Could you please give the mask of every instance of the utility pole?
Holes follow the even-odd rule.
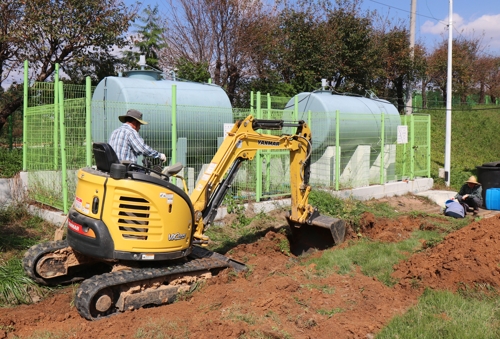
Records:
[[[413,0],[411,1],[410,24],[410,42],[411,58],[413,62],[414,56],[415,37],[416,15],[416,6],[417,0]],[[406,104],[406,114],[411,116],[412,112],[412,104],[413,106],[412,96],[411,79],[408,79],[406,94],[407,101]]]
[[[445,159],[444,163],[445,177],[445,182],[446,186],[450,187],[450,173],[451,151],[451,126],[452,104],[452,15],[453,11],[452,0],[449,0],[449,21],[448,28],[449,32],[448,37],[448,53],[447,84],[446,89],[447,93],[446,108],[446,125],[445,148]]]

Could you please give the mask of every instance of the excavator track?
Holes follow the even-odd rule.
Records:
[[[198,280],[204,279],[221,270],[230,267],[238,271],[243,271],[247,269],[245,265],[220,254],[194,245],[191,254],[186,258],[163,265],[159,263],[142,263],[146,267],[135,266],[140,263],[128,263],[112,261],[104,262],[91,257],[80,254],[72,250],[66,240],[59,240],[42,243],[31,247],[25,254],[23,261],[23,267],[27,275],[37,283],[50,286],[82,281],[75,298],[75,305],[81,316],[89,320],[95,320],[110,316],[117,313],[149,306],[156,306],[171,303],[175,300],[178,292],[187,290],[194,286]],[[134,264],[132,269],[129,264]]]
[[[194,254],[188,262],[156,268],[133,268],[94,276],[82,282],[76,293],[75,305],[81,316],[89,320],[98,320],[120,312],[151,306],[157,306],[174,302],[179,289],[178,285],[170,285],[170,281],[184,276],[199,277],[203,278],[204,274],[230,267],[234,268],[238,271],[246,269],[245,265],[232,260],[222,255],[202,249],[194,247]]]
[[[50,241],[38,244],[30,247],[23,257],[23,267],[26,275],[41,285],[53,286],[81,281],[93,275],[111,271],[111,267],[101,262],[85,257],[83,263],[77,263],[72,266],[68,264],[68,258],[75,253],[68,246],[67,240],[60,240],[56,241]]]

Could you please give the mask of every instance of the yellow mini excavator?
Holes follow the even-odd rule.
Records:
[[[189,196],[187,192],[170,182],[170,178],[177,176],[183,166],[179,164],[157,170],[131,163],[121,163],[111,147],[105,143],[93,143],[93,149],[96,166],[80,169],[77,174],[78,180],[74,203],[68,214],[67,235],[65,239],[35,245],[26,252],[23,262],[25,273],[39,284],[54,285],[82,281],[76,293],[75,305],[80,315],[91,321],[117,313],[142,307],[166,304],[174,301],[178,291],[189,288],[198,281],[227,268],[243,271],[247,266],[225,256],[205,249],[210,239],[203,233],[212,222],[242,162],[254,158],[258,150],[288,150],[290,154],[290,170],[291,208],[287,216],[292,235],[292,242],[301,243],[304,250],[308,247],[324,248],[343,242],[345,233],[345,221],[321,215],[307,202],[311,188],[308,184],[311,147],[311,131],[305,122],[285,122],[281,120],[259,120],[249,116],[234,125]],[[281,130],[286,127],[297,129],[294,134],[275,135],[258,133],[257,130]]]

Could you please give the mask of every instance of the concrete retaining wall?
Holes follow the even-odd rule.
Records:
[[[0,177],[0,207],[4,207],[9,205],[15,202],[21,202],[26,201],[27,191],[27,172],[21,172],[13,178],[4,179]]]

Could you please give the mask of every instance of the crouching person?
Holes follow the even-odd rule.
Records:
[[[463,204],[467,204],[469,207],[473,208],[473,215],[477,215],[480,207],[482,207],[483,203],[482,194],[482,186],[477,180],[475,176],[471,176],[463,185],[458,193],[454,198]]]

